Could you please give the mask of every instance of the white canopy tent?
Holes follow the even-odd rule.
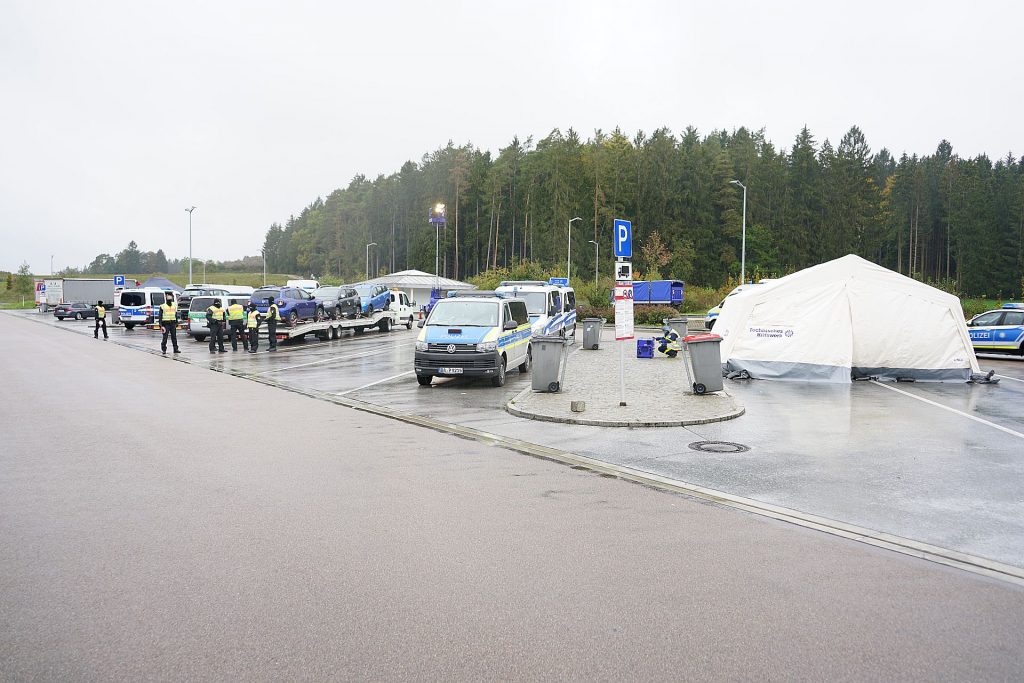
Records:
[[[729,298],[713,330],[722,336],[721,353],[724,368],[729,371],[746,370],[752,378],[849,383],[853,378],[873,376],[883,379],[911,378],[918,381],[966,381],[972,373],[980,372],[958,298],[851,254],[749,289]]]
[[[476,289],[475,285],[447,278],[438,278],[432,274],[417,270],[406,270],[371,279],[359,284],[382,284],[391,289],[397,289],[405,291],[418,306],[424,306],[429,302],[431,290],[436,286],[443,291]]]

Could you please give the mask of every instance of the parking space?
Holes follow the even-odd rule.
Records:
[[[495,389],[486,380],[438,379],[430,388],[419,387],[411,370],[417,329],[400,328],[388,333],[372,332],[325,342],[310,339],[282,345],[278,352],[209,354],[206,346],[181,335],[182,361],[244,376],[270,379],[283,386],[370,402],[389,409],[544,445],[772,504],[1022,567],[1024,560],[1024,362],[1019,358],[981,357],[982,369],[994,369],[1002,381],[998,385],[858,382],[850,385],[751,381],[727,382],[727,389],[747,410],[740,419],[696,427],[631,429],[561,425],[518,419],[503,411],[507,401],[528,386],[529,377],[510,371],[505,387]],[[159,347],[159,332],[110,326],[112,342],[151,351]],[[741,452],[705,452],[689,447],[700,440],[739,444]],[[91,335],[92,322],[50,321],[54,326]],[[570,363],[586,362],[586,353],[573,352]],[[657,387],[631,387],[629,391],[656,391]]]

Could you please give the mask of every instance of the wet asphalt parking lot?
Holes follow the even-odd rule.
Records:
[[[417,329],[399,328],[385,334],[374,330],[358,337],[350,332],[333,341],[304,340],[282,344],[276,353],[267,353],[264,339],[259,354],[209,354],[207,347],[179,331],[182,361],[319,395],[353,398],[401,412],[532,442],[794,510],[1024,568],[1024,359],[981,356],[982,370],[994,370],[1001,379],[999,385],[857,383],[839,386],[781,382],[727,381],[726,389],[741,401],[747,414],[732,421],[691,427],[631,429],[562,425],[519,419],[503,411],[506,402],[529,385],[529,378],[510,371],[506,386],[496,390],[486,381],[459,379],[436,381],[430,389],[419,387],[411,370]],[[159,350],[160,333],[138,328],[131,331],[111,325],[111,342],[150,352]],[[61,329],[91,335],[92,321],[56,321],[50,314],[18,313]],[[749,449],[735,454],[691,450],[691,443],[710,440],[737,443]],[[586,354],[576,346],[569,363],[586,362]],[[657,389],[630,387],[630,391]]]

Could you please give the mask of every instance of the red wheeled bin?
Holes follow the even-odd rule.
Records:
[[[715,334],[705,333],[687,336],[683,340],[686,345],[688,359],[687,368],[692,389],[694,394],[702,395],[711,392],[722,391],[724,387],[720,351],[720,345],[722,338]]]

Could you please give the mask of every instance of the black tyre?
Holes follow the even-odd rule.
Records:
[[[131,330],[135,327],[135,323],[131,323],[125,322],[124,325],[126,330]]]
[[[341,335],[341,329],[337,327],[330,327],[331,340],[336,340],[340,339]]]
[[[518,366],[518,369],[521,374],[524,374],[529,372],[532,366],[532,347],[528,344],[527,354],[526,358],[523,363]]]
[[[195,337],[196,341],[201,343],[206,341],[207,337],[207,335],[196,335]]]
[[[410,316],[407,323],[406,324],[407,329],[411,330],[413,326],[413,316]]]
[[[707,389],[705,385],[701,383],[694,383],[693,388],[694,393],[698,395],[702,395],[706,393]]]
[[[353,331],[355,335],[361,335],[365,332],[365,327],[361,326],[357,327],[355,327]]]
[[[57,316],[57,318],[59,321],[63,321],[65,317],[66,316]]]
[[[372,304],[371,304],[367,306],[367,311],[366,315],[371,318],[374,313],[374,308]]]
[[[417,375],[417,381],[420,386],[430,386],[432,382],[432,376],[428,375]]]
[[[710,320],[712,321],[707,322],[706,326],[709,331],[712,330],[713,327],[715,323],[715,320]]]
[[[332,319],[337,320],[343,318],[343,315],[341,306],[335,306],[332,316]]]
[[[386,333],[391,331],[391,318],[385,316],[378,325],[379,330]]]
[[[288,326],[293,327],[297,324],[299,317],[296,310],[292,310],[289,314],[287,318],[287,322]]]
[[[493,387],[500,387],[504,386],[506,379],[506,360],[502,357],[498,370],[498,374],[490,379]]]
[[[319,322],[325,320],[326,316],[325,309],[321,306],[317,306],[314,316],[315,321]]]
[[[82,315],[78,313],[76,313],[74,317],[75,320],[80,320],[82,319]]]
[[[560,390],[560,385],[558,381],[549,383],[548,387],[548,391],[552,393],[556,393]]]

